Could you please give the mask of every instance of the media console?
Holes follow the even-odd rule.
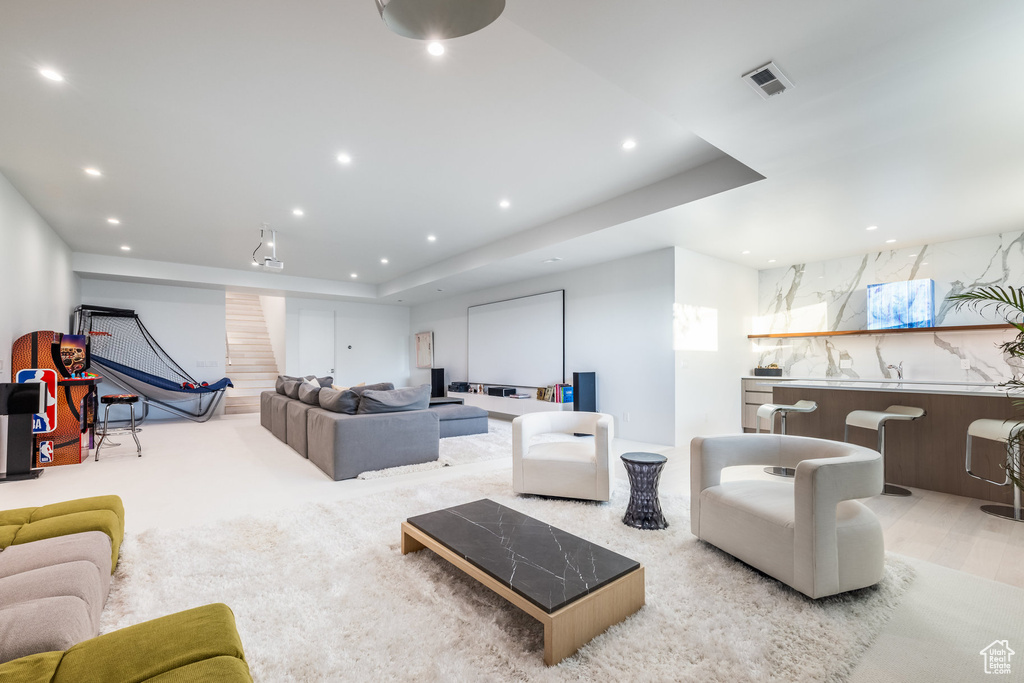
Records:
[[[457,392],[448,391],[446,396],[462,399],[465,405],[475,406],[491,412],[517,416],[529,413],[551,411],[573,411],[573,403],[558,403],[546,401],[540,401],[534,398],[519,399],[508,397],[492,396],[485,394]]]

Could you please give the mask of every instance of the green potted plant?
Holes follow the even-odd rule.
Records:
[[[954,310],[966,308],[979,312],[991,308],[1009,324],[1017,330],[1017,335],[1012,339],[999,345],[1003,352],[1013,358],[1024,359],[1024,286],[1019,288],[996,286],[980,287],[970,292],[950,296],[949,300],[955,302]],[[1006,470],[1006,474],[1017,487],[1024,489],[1024,432],[1013,441],[1007,444],[1009,456],[1006,463],[1000,466]],[[1000,384],[1006,388],[1010,399],[1017,410],[1024,412],[1024,378],[1015,374],[1012,378]]]

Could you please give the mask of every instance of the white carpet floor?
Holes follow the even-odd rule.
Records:
[[[663,532],[637,531],[620,523],[628,492],[620,482],[609,505],[512,496],[506,472],[461,477],[437,487],[410,486],[358,499],[312,505],[271,516],[250,516],[193,529],[152,530],[127,538],[103,620],[104,632],[207,602],[222,601],[232,606],[255,679],[266,682],[367,680],[508,681],[841,681],[847,678],[856,661],[893,614],[915,573],[905,561],[890,556],[885,580],[878,587],[814,602],[698,541],[689,533],[686,497],[670,494],[661,498],[672,527]],[[646,566],[647,606],[555,668],[543,666],[541,626],[426,550],[403,557],[399,551],[399,523],[407,517],[486,496],[641,561]]]

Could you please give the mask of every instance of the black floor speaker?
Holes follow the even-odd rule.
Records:
[[[445,372],[443,368],[431,368],[431,397],[434,398],[445,397]]]
[[[596,373],[592,372],[573,372],[573,407],[574,411],[597,412],[596,399]]]

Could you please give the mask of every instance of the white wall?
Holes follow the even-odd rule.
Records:
[[[411,333],[434,331],[434,367],[444,367],[448,381],[467,380],[467,310],[468,306],[560,289],[565,289],[565,333],[567,382],[573,372],[596,371],[598,410],[615,416],[618,437],[671,445],[675,439],[672,315],[674,296],[674,250],[669,248],[603,264],[532,279],[417,306],[412,309]],[[414,343],[410,335],[406,351],[412,368],[412,384],[430,382],[430,370],[416,369]],[[630,421],[623,420],[628,412]]]
[[[71,250],[8,181],[0,173],[0,382],[11,382],[11,348],[13,341],[24,334],[39,330],[70,332],[71,313],[78,300],[79,278],[71,271]],[[0,471],[6,471],[6,417],[0,419]]]
[[[285,374],[298,376],[310,373],[299,365],[299,311],[304,310],[333,310],[335,314],[335,383],[349,386],[362,383],[392,382],[396,387],[407,386],[410,382],[410,360],[406,350],[410,334],[409,309],[404,307],[288,297],[286,301],[286,353]]]
[[[226,319],[224,290],[218,290],[100,280],[82,279],[81,302],[86,304],[134,309],[143,323],[167,354],[188,373],[198,380],[213,383],[224,377]],[[150,419],[178,418],[165,411],[151,408]],[[100,393],[112,393],[120,390],[108,383],[100,386]],[[111,419],[121,419],[126,413],[116,412],[111,408]],[[218,408],[218,413],[223,412],[223,402]],[[214,365],[200,367],[200,362]]]
[[[283,373],[286,366],[286,298],[281,296],[260,296],[259,298],[279,374]]]
[[[748,339],[757,310],[758,274],[755,270],[682,249],[675,248],[675,349],[676,445],[686,445],[693,436],[741,432],[740,376],[748,375],[756,356]]]

